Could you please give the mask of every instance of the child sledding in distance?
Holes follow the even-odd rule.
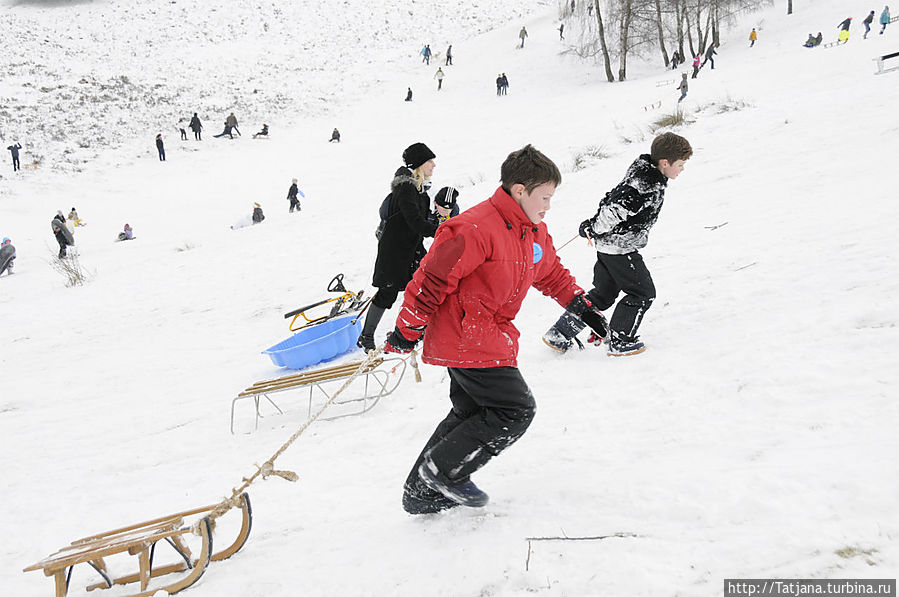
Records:
[[[669,132],[657,136],[652,143],[650,153],[641,155],[630,165],[623,180],[601,199],[596,214],[580,224],[579,232],[598,253],[593,272],[593,288],[587,292],[587,299],[601,311],[610,308],[622,291],[625,295],[615,308],[610,323],[609,356],[637,355],[646,349],[636,333],[656,294],[652,279],[639,251],[647,244],[649,231],[659,216],[668,182],[679,175],[693,151],[686,138]],[[589,322],[568,311],[544,334],[543,339],[548,346],[560,352],[566,352]],[[599,345],[602,341],[594,335],[587,342]]]
[[[561,264],[543,220],[562,176],[554,162],[530,145],[507,156],[501,168],[501,186],[486,200],[439,225],[433,244],[405,289],[403,305],[384,347],[387,352],[409,353],[423,337],[423,362],[449,368],[451,410],[438,425],[417,458],[405,482],[402,502],[405,510],[413,514],[433,513],[460,505],[478,507],[487,504],[488,496],[471,481],[471,475],[521,437],[535,416],[535,399],[517,367],[519,333],[513,322],[531,285],[560,303],[604,336],[606,325],[602,315],[593,308],[569,271]]]
[[[117,239],[119,241],[125,241],[134,239],[133,230],[127,222],[124,225],[123,231],[118,234]]]

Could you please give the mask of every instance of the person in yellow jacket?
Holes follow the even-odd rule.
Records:
[[[751,42],[750,47],[753,47],[755,42],[757,39],[757,33],[755,28],[753,28],[749,36],[749,38]]]

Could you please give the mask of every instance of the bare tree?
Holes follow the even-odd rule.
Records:
[[[605,31],[601,13],[600,0],[593,0],[598,27],[598,34],[604,61],[605,72],[607,77],[608,82],[614,82],[614,77],[611,68],[611,59],[605,37]]]
[[[787,5],[787,14],[790,15],[793,13],[793,2],[792,0],[788,0]]]
[[[662,13],[660,0],[655,0],[656,16],[656,22],[658,34],[658,38],[660,49],[662,53],[663,61],[665,66],[668,67],[669,63],[669,59],[664,39]]]

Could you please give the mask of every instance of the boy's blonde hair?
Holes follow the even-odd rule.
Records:
[[[688,160],[692,155],[693,151],[691,145],[685,138],[669,131],[658,136],[653,140],[650,154],[653,165],[658,166],[660,160],[665,159],[670,163],[679,160]]]

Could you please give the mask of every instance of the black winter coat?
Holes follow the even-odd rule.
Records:
[[[378,252],[373,275],[373,286],[381,288],[393,287],[401,291],[412,278],[413,266],[421,257],[418,253],[423,237],[434,237],[437,226],[429,220],[431,200],[425,191],[419,191],[416,186],[410,168],[400,167],[396,172],[390,188],[392,194],[385,226],[378,245]]]
[[[193,116],[190,121],[189,126],[194,132],[199,132],[202,128],[202,124],[197,116]]]
[[[668,179],[657,167],[652,164],[650,155],[642,154],[630,166],[623,180],[601,199],[596,215],[581,223],[579,231],[581,236],[593,238],[597,252],[607,254],[626,254],[641,249],[647,244],[649,230],[656,222],[664,200],[664,195]]]

